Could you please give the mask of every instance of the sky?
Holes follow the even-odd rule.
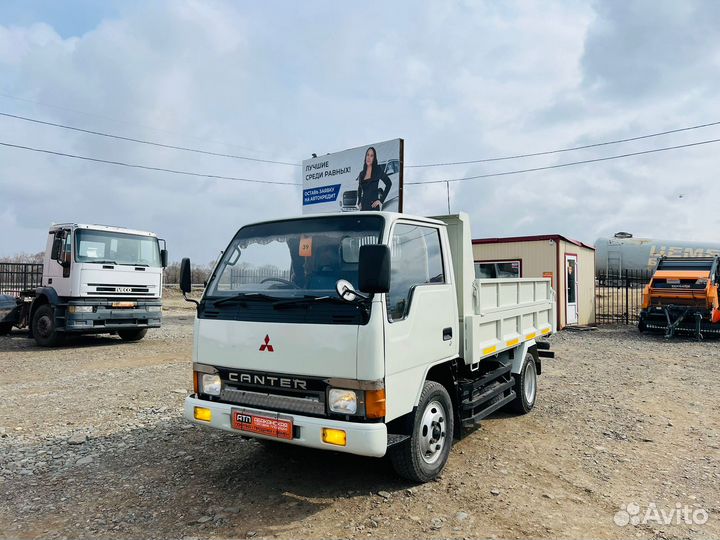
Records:
[[[0,112],[163,143],[255,158],[299,163],[312,155],[403,137],[406,165],[472,160],[566,148],[720,121],[720,3],[713,0],[565,2],[323,2],[105,1],[4,0],[0,5]],[[51,222],[100,223],[152,231],[167,240],[171,261],[188,256],[201,265],[215,259],[241,225],[301,213],[300,187],[205,179],[82,161],[0,146],[0,257],[41,251]],[[450,184],[451,210],[470,213],[474,238],[558,233],[589,243],[622,230],[641,237],[715,241],[720,220],[717,173],[720,142],[684,149],[562,168]],[[118,161],[218,175],[299,183],[300,167],[204,155],[114,140],[0,116],[0,142]],[[626,143],[538,157],[444,167],[405,168],[405,182],[439,180],[547,166],[720,138],[720,125]],[[406,185],[404,211],[425,216],[447,213],[446,185]]]

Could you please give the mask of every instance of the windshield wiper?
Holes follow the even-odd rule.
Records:
[[[308,304],[319,301],[328,301],[346,303],[343,299],[335,296],[313,296],[307,295],[302,297],[285,300],[277,301],[273,303],[273,307],[277,309],[282,307],[287,306],[299,305]]]
[[[220,304],[236,301],[240,301],[256,299],[271,301],[277,300],[277,297],[269,295],[263,293],[253,292],[247,293],[243,292],[235,295],[224,298],[218,300],[214,300],[210,299],[214,305],[222,305]]]
[[[118,265],[120,264],[113,260],[90,260],[88,261],[84,261],[82,262],[86,262],[98,264],[109,264]]]

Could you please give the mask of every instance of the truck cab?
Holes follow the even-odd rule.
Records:
[[[643,302],[639,320],[639,331],[664,332],[667,338],[673,337],[676,333],[693,333],[697,339],[703,339],[703,334],[716,335],[720,334],[720,306],[718,292],[720,285],[720,256],[706,257],[668,257],[664,256],[659,258],[655,272],[643,292]]]
[[[83,334],[116,333],[124,340],[135,341],[145,336],[147,329],[159,327],[161,322],[162,273],[167,261],[167,251],[154,233],[110,226],[63,223],[52,225],[48,232],[43,260],[41,280],[33,289],[19,291],[16,308],[11,318],[6,316],[4,325],[29,326],[32,337],[42,346],[58,346],[69,333]]]
[[[534,337],[552,333],[552,309],[548,280],[508,283],[507,293],[515,291],[511,306],[503,305],[505,291],[494,297],[475,285],[468,218],[464,215],[437,219],[384,212],[358,212],[310,216],[248,225],[237,232],[218,263],[197,306],[193,355],[194,393],[186,399],[185,414],[191,422],[250,436],[316,448],[379,457],[390,451],[399,474],[418,481],[433,479],[445,466],[452,441],[483,416],[507,404],[529,411],[534,404],[540,359]],[[189,293],[189,260],[183,260],[180,288]],[[514,309],[513,318],[498,335],[498,321]],[[473,311],[480,301],[495,306],[482,316]],[[517,303],[529,293],[531,297],[519,308]]]

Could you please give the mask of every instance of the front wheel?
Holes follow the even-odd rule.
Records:
[[[452,403],[449,395],[445,387],[435,381],[426,381],[414,417],[412,434],[410,438],[397,446],[390,449],[390,457],[396,472],[401,476],[414,482],[429,482],[438,476],[446,465],[453,441],[454,421]]]
[[[528,413],[533,409],[537,395],[537,369],[535,359],[531,353],[527,353],[524,364],[519,375],[514,375],[515,379],[514,390],[517,396],[508,406],[517,413],[524,414]]]
[[[124,330],[119,330],[118,333],[119,336],[122,340],[131,342],[138,341],[144,338],[147,333],[147,327],[142,329]]]
[[[59,332],[56,326],[54,308],[48,304],[44,304],[37,308],[32,318],[32,330],[34,339],[39,346],[49,347],[58,346],[64,341],[65,335],[63,332]]]

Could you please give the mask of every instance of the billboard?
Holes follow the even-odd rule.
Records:
[[[305,160],[302,164],[302,214],[357,211],[362,210],[380,210],[396,212],[402,212],[403,206],[403,139],[388,140]]]

